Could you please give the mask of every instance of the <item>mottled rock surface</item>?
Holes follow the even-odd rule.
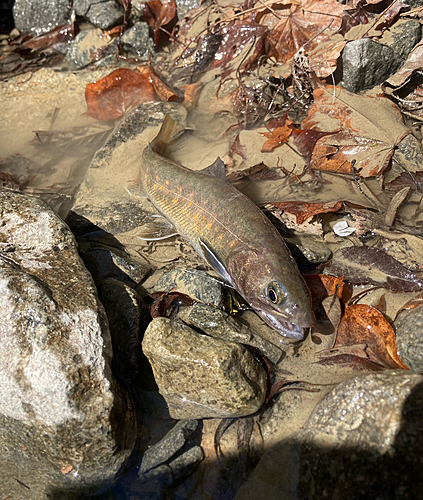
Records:
[[[405,61],[415,44],[420,40],[421,34],[420,22],[413,20],[403,20],[397,22],[394,27],[386,31],[383,37],[378,42],[368,38],[362,38],[349,42],[345,47],[342,54],[343,75],[342,84],[347,90],[357,93],[362,90],[369,89],[383,82],[398,70]]]
[[[189,296],[194,300],[220,308],[224,307],[227,301],[227,293],[224,285],[220,278],[215,278],[211,276],[206,272],[201,270],[176,268],[168,272],[165,272],[159,279],[154,288],[154,292],[165,292],[176,291]]]
[[[398,353],[406,365],[412,370],[419,372],[423,372],[423,307],[417,307],[413,309],[401,311],[398,315],[394,322],[394,326],[396,333],[396,340]]]
[[[154,42],[149,36],[149,28],[146,22],[140,22],[136,23],[122,35],[121,40],[124,50],[130,57],[134,57],[140,60],[148,60],[151,54],[155,58]]]
[[[112,479],[132,451],[135,429],[134,417],[130,402],[115,382],[110,370],[112,352],[107,320],[93,281],[78,255],[75,240],[65,223],[40,200],[20,194],[0,192],[0,211],[2,223],[0,227],[0,347],[0,492],[1,498],[45,498],[47,492],[66,490],[68,498],[72,498],[74,488],[95,487]],[[61,473],[63,466],[68,473]]]
[[[259,490],[263,498],[274,499],[280,498],[305,500],[324,499],[339,500],[347,498],[362,499],[389,499],[393,498],[410,499],[421,498],[420,486],[423,478],[423,460],[421,454],[423,443],[423,376],[405,371],[387,371],[379,374],[374,373],[356,377],[340,384],[320,402],[304,426],[294,437],[269,451],[272,460],[266,459],[260,462],[249,481],[242,487],[236,496],[238,500],[253,499]]]
[[[38,33],[47,32],[60,25],[68,23],[71,15],[71,2],[68,0],[15,0],[13,8],[13,14],[15,26],[19,31],[27,32],[32,31]]]
[[[82,31],[76,36],[74,41],[71,44],[67,54],[67,62],[70,70],[76,70],[84,67],[92,63],[96,60],[95,54],[99,49],[103,48],[112,43],[111,39],[104,36],[101,29],[91,29]]]
[[[151,364],[160,393],[169,405],[169,411],[172,418],[197,418],[242,416],[254,413],[262,406],[266,392],[266,372],[242,345],[211,338],[197,333],[185,324],[165,318],[157,318],[150,323],[145,333],[142,345],[144,353]]]

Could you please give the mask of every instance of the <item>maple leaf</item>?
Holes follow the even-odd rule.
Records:
[[[311,50],[319,44],[330,39],[327,30],[336,31],[341,27],[342,19],[342,12],[346,7],[335,0],[300,0],[287,5],[279,5],[279,9],[274,5],[271,12],[260,15],[260,22],[268,26],[271,30],[269,38],[272,45],[277,54],[277,60],[280,62],[286,62],[296,54],[299,49],[307,45],[307,50]]]
[[[354,159],[356,172],[363,177],[378,176],[386,169],[397,145],[410,131],[404,124],[399,109],[389,100],[385,96],[357,95],[339,87],[327,86],[320,86],[314,90],[314,102],[310,107],[308,115],[301,125],[303,130],[310,129],[333,134],[318,139],[313,148],[312,152],[308,151],[307,155],[310,159],[310,166],[314,169],[351,173],[351,163]]]
[[[262,145],[261,152],[270,152],[274,151],[274,149],[288,141],[288,139],[292,132],[292,128],[290,126],[293,122],[287,119],[284,126],[278,127],[269,132],[263,133],[260,134],[263,135],[269,139]]]

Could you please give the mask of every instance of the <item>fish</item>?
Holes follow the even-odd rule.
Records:
[[[236,290],[267,324],[285,337],[303,340],[305,335],[304,329],[309,328],[315,323],[308,289],[295,261],[281,236],[269,220],[253,202],[226,180],[225,165],[220,158],[204,170],[193,171],[166,158],[170,147],[185,129],[168,114],[157,136],[143,151],[138,183],[142,192],[164,218],[164,224],[156,222],[159,234],[156,238],[151,235],[143,239],[163,239],[176,233],[183,237],[225,281]]]

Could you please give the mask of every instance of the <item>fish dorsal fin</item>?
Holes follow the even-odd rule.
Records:
[[[203,257],[219,274],[222,278],[230,284],[233,285],[232,280],[225,266],[209,246],[200,237],[199,242],[201,253]]]
[[[200,172],[216,177],[220,178],[226,181],[226,171],[224,162],[222,161],[220,157],[218,157],[214,163],[207,167],[201,170]]]

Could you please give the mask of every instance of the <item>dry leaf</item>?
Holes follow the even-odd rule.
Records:
[[[150,65],[144,65],[142,66],[138,66],[137,69],[139,73],[149,78],[151,82],[156,93],[161,100],[168,102],[173,102],[179,99],[178,97],[170,88],[157,74]]]
[[[204,83],[198,82],[196,83],[190,84],[180,87],[185,90],[183,106],[190,110],[194,108],[196,105]]]
[[[119,119],[131,110],[135,108],[141,103],[156,100],[156,95],[149,77],[125,68],[120,68],[98,81],[87,85],[85,92],[85,96],[88,108],[86,114],[98,120],[115,120]]]
[[[291,135],[292,131],[291,125],[293,121],[287,120],[284,126],[278,127],[269,132],[263,133],[260,134],[263,135],[269,139],[262,145],[261,152],[272,152],[279,146],[287,142],[290,135]]]
[[[363,304],[356,304],[346,308],[345,313],[338,328],[337,338],[334,347],[345,346],[352,346],[358,344],[367,344],[366,352],[371,360],[388,368],[397,368],[408,369],[399,357],[397,353],[396,338],[394,331],[381,312],[370,306]]]
[[[355,171],[363,177],[376,176],[380,175],[388,165],[398,143],[410,132],[404,124],[399,110],[390,100],[383,96],[357,95],[339,87],[328,86],[317,88],[314,92],[315,101],[309,109],[308,117],[302,122],[302,130],[310,129],[325,132],[333,132],[340,131],[332,135],[320,138],[312,150],[310,165],[312,169],[326,170],[347,173],[351,173],[351,161],[355,161]]]
[[[163,2],[159,0],[151,0],[145,4],[143,19],[154,31],[155,39],[155,45],[157,46],[160,39],[161,27],[165,26],[175,19],[177,12],[175,0],[163,0]]]
[[[336,31],[341,27],[342,19],[342,13],[345,7],[335,0],[302,0],[297,2],[292,2],[289,7],[281,8],[274,10],[276,15],[271,12],[263,16],[260,21],[271,29],[269,39],[277,54],[277,60],[280,62],[286,62],[296,54],[300,48],[307,46],[307,51],[311,50],[319,44],[329,39],[330,32]]]
[[[369,283],[387,288],[394,291],[402,291],[407,292],[423,290],[423,282],[398,261],[389,255],[385,251],[363,246],[361,247],[349,247],[343,248],[334,252],[332,260],[328,269],[330,273],[338,276],[342,275],[346,281],[356,284],[362,284]]]
[[[307,220],[315,215],[339,211],[343,206],[343,201],[334,201],[336,202],[319,203],[297,202],[274,202],[273,205],[277,208],[292,214],[296,216],[296,220],[298,224],[301,224]]]

